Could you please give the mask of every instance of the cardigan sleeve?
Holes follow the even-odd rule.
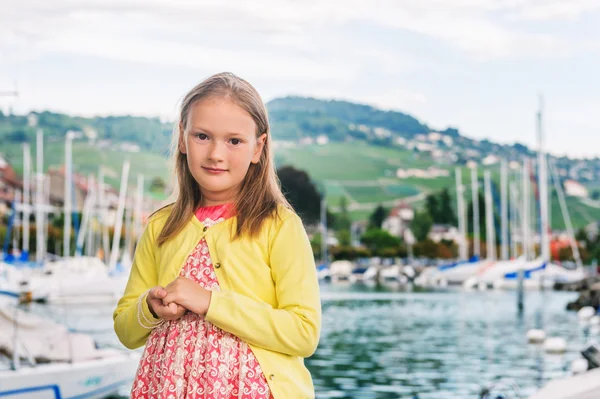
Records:
[[[293,356],[308,357],[314,353],[318,344],[321,324],[321,309],[318,280],[312,251],[308,237],[300,219],[295,213],[280,221],[270,241],[269,259],[278,303],[276,307],[252,299],[244,295],[230,291],[213,291],[206,319],[218,327],[239,337],[246,342],[255,346]]]
[[[158,284],[158,276],[154,250],[155,242],[152,232],[152,226],[150,222],[142,234],[136,248],[132,266],[124,294],[118,303],[113,315],[115,333],[122,344],[129,349],[133,349],[143,346],[151,331],[160,321],[151,314],[146,301],[147,291]]]

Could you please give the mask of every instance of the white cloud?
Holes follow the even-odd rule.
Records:
[[[186,88],[186,82],[222,70],[231,70],[253,81],[267,99],[292,93],[330,98],[349,99],[385,108],[403,110],[438,128],[453,124],[468,134],[481,132],[502,137],[503,131],[530,131],[532,122],[526,117],[516,123],[511,103],[554,85],[554,96],[567,104],[576,97],[595,98],[585,74],[599,66],[600,34],[598,26],[588,26],[583,38],[578,24],[599,15],[600,0],[259,0],[252,1],[138,0],[0,0],[0,87],[11,87],[16,76],[23,94],[20,100],[39,107],[86,114],[129,112],[149,115],[171,107],[174,97]],[[84,60],[112,66],[110,73],[95,69],[100,83],[88,82],[89,76],[64,60]],[[568,132],[570,120],[581,120],[586,110],[577,110],[560,124],[560,132]],[[130,76],[120,72],[154,67],[159,76]],[[127,93],[116,98],[107,87],[115,78]],[[75,71],[77,76],[60,82],[62,71]],[[593,129],[597,122],[593,119],[578,131]],[[45,71],[46,62],[55,62],[53,70]],[[181,74],[180,80],[165,77],[170,73]],[[81,102],[82,92],[95,94]],[[531,73],[555,66],[545,74]],[[584,79],[575,89],[564,89]]]
[[[326,54],[328,42],[320,40],[319,33],[337,26],[350,25],[361,21],[394,30],[413,32],[442,41],[478,59],[502,58],[517,55],[560,55],[575,52],[579,46],[551,33],[528,33],[510,25],[511,20],[573,19],[599,7],[600,0],[507,0],[407,0],[400,2],[394,0],[308,1],[277,0],[237,1],[158,1],[125,0],[121,1],[79,0],[57,0],[50,2],[38,0],[9,0],[0,17],[0,47],[29,44],[28,52],[68,51],[152,62],[171,62],[180,65],[186,62],[176,50],[170,52],[170,60],[160,51],[148,51],[158,39],[157,50],[169,47],[201,52],[208,47],[237,48],[241,42],[248,44],[249,48],[266,47],[272,55],[275,50],[287,58],[291,50],[301,50],[308,56]],[[311,62],[304,59],[300,68],[311,74]],[[353,37],[337,42],[347,48]],[[189,63],[198,62],[193,56]]]
[[[600,9],[600,0],[570,0],[566,1],[562,0],[515,0],[512,9],[513,15],[520,19],[529,20],[562,20],[573,21],[588,12],[596,11]]]

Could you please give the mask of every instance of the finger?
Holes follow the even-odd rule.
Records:
[[[169,303],[167,306],[170,312],[174,315],[176,315],[177,314],[179,309],[178,310],[178,305],[176,303],[172,302],[173,303]]]
[[[176,286],[173,281],[173,283],[168,284],[164,289],[166,293],[173,292],[176,288]]]
[[[160,298],[162,297],[158,295],[165,290],[164,289],[164,288],[160,286],[156,286],[149,290],[148,296],[152,299],[156,298]]]
[[[164,306],[167,306],[171,303],[176,302],[176,295],[173,293],[167,293],[167,295],[161,299]]]

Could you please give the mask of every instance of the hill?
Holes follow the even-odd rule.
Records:
[[[328,204],[334,211],[344,196],[354,219],[363,219],[380,203],[391,207],[399,198],[418,205],[427,193],[448,187],[454,192],[454,166],[463,167],[463,179],[466,184],[469,180],[467,162],[488,163],[495,172],[498,168],[495,164],[500,157],[515,161],[536,153],[521,144],[501,145],[485,140],[478,141],[461,135],[456,128],[434,129],[406,113],[380,110],[370,106],[343,101],[296,97],[277,98],[267,104],[272,124],[272,133],[276,143],[276,162],[278,166],[289,164],[307,171],[327,197]],[[169,182],[169,164],[165,157],[173,125],[154,118],[119,116],[85,118],[44,111],[21,115],[0,115],[0,146],[2,155],[20,172],[22,161],[21,142],[30,142],[35,150],[35,131],[39,126],[45,133],[46,165],[59,166],[64,158],[64,138],[67,132],[75,132],[74,151],[75,171],[83,174],[94,173],[101,164],[109,171],[108,182],[116,186],[123,158],[132,161],[131,180],[138,174],[144,174],[147,180],[157,177]],[[600,173],[600,160],[577,160],[565,158],[553,158],[563,178],[571,178],[587,184],[593,196],[600,196],[600,187],[593,185]],[[594,203],[568,199],[576,226],[581,226],[600,218],[600,211]],[[564,223],[555,216],[552,223],[559,229]],[[558,211],[558,203],[553,199],[552,210]]]

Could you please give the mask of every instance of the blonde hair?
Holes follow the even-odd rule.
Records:
[[[189,91],[182,101],[178,120],[174,128],[171,149],[171,155],[174,161],[177,186],[174,189],[175,202],[166,222],[157,240],[159,246],[178,234],[189,221],[197,208],[201,205],[202,197],[199,185],[191,174],[187,162],[187,155],[181,152],[178,146],[180,135],[186,132],[191,107],[199,101],[212,97],[227,98],[249,113],[256,125],[256,137],[266,134],[265,142],[258,163],[251,163],[247,173],[241,185],[240,192],[235,201],[237,221],[235,228],[234,239],[243,234],[257,235],[263,223],[267,218],[277,214],[277,205],[283,205],[291,209],[290,205],[282,193],[272,157],[270,128],[267,111],[258,92],[250,83],[232,73],[225,72],[212,75]]]

